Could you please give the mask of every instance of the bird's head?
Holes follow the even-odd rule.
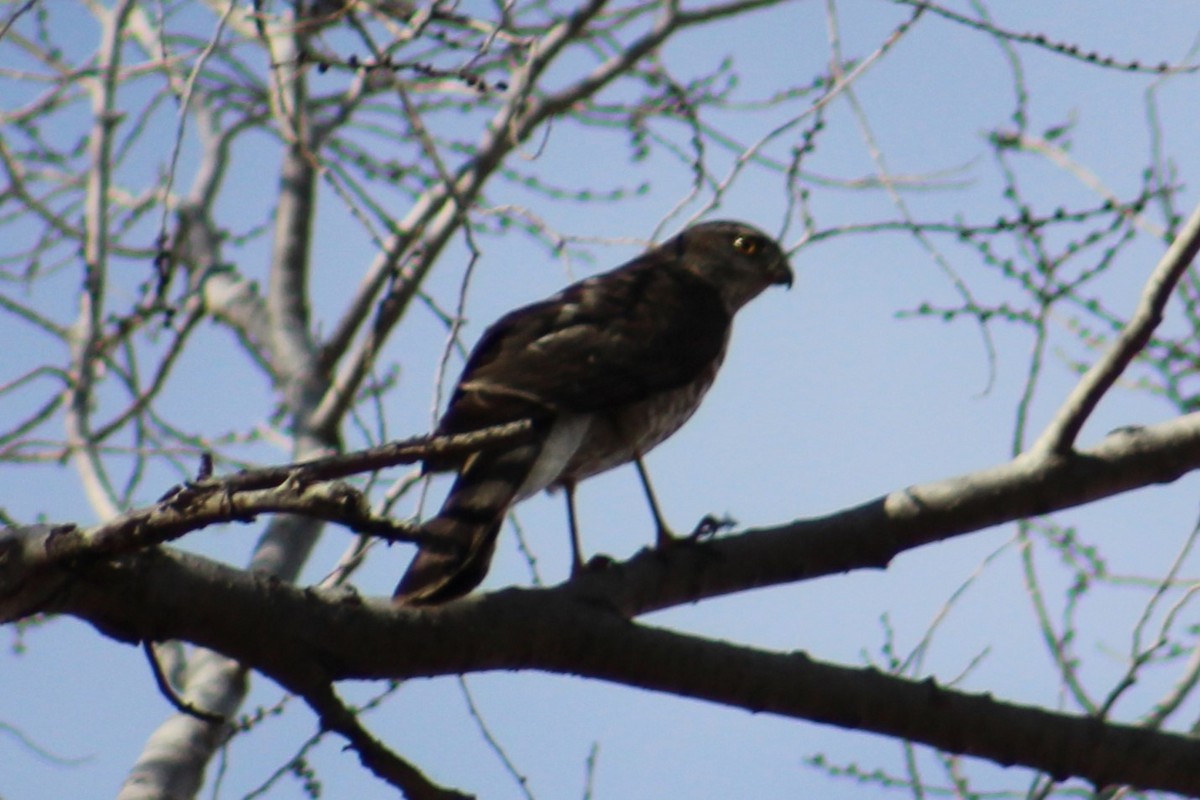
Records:
[[[712,221],[690,226],[662,247],[674,249],[684,267],[713,284],[718,290],[731,315],[771,285],[780,284],[791,286],[794,278],[793,272],[786,256],[779,244],[757,228],[744,223],[732,221]]]

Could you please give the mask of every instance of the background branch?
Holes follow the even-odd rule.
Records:
[[[1198,206],[1173,241],[1147,282],[1136,310],[1116,341],[1078,382],[1056,416],[1033,447],[1034,453],[1061,454],[1072,448],[1080,430],[1095,407],[1129,365],[1143,350],[1163,318],[1164,311],[1178,284],[1200,249],[1200,206]]]

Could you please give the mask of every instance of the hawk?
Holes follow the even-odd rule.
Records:
[[[426,460],[426,471],[456,470],[457,476],[439,513],[421,526],[433,540],[420,549],[394,592],[396,603],[434,605],[466,594],[485,578],[504,516],[512,505],[546,488],[565,490],[576,572],[582,564],[574,511],[574,487],[579,481],[634,460],[656,520],[659,547],[671,541],[642,464],[641,457],[680,428],[695,411],[723,362],[735,313],[772,284],[792,284],[793,272],[781,247],[760,230],[740,222],[714,221],[698,224],[614,270],[581,281],[544,300],[510,312],[488,328],[471,353],[436,432],[443,435],[463,433],[520,420],[532,420],[534,437],[514,446],[481,450],[452,461]]]

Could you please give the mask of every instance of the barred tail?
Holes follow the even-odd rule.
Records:
[[[539,442],[529,442],[498,453],[479,452],[470,458],[458,476],[437,516],[423,524],[423,531],[437,539],[437,543],[425,546],[420,549],[395,590],[394,602],[406,604],[437,604],[462,596],[478,585],[486,575],[494,552],[496,540],[504,517],[537,460],[541,447]]]

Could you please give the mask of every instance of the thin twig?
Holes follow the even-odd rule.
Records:
[[[171,685],[164,673],[151,640],[143,640],[142,647],[149,663],[156,683],[162,695],[180,712],[210,724],[217,725],[222,725],[227,722],[226,718],[219,714],[200,709],[180,697]]]
[[[458,683],[468,708],[469,714],[475,722],[480,734],[486,743],[499,759],[501,763],[528,800],[534,800],[534,796],[528,786],[528,778],[520,772],[516,765],[511,759],[501,743],[496,738],[483,718],[482,713],[476,704],[465,677],[460,675],[458,679]]]
[[[28,0],[25,4],[14,11],[0,28],[0,39],[3,39],[15,22],[23,15],[31,10],[37,4],[38,0]]]
[[[362,764],[378,777],[401,790],[408,800],[471,800],[470,796],[436,785],[411,763],[394,753],[362,726],[356,713],[346,706],[336,694],[330,684],[327,683],[301,694],[319,718],[322,728],[341,734],[349,741],[350,747],[356,751]]]

